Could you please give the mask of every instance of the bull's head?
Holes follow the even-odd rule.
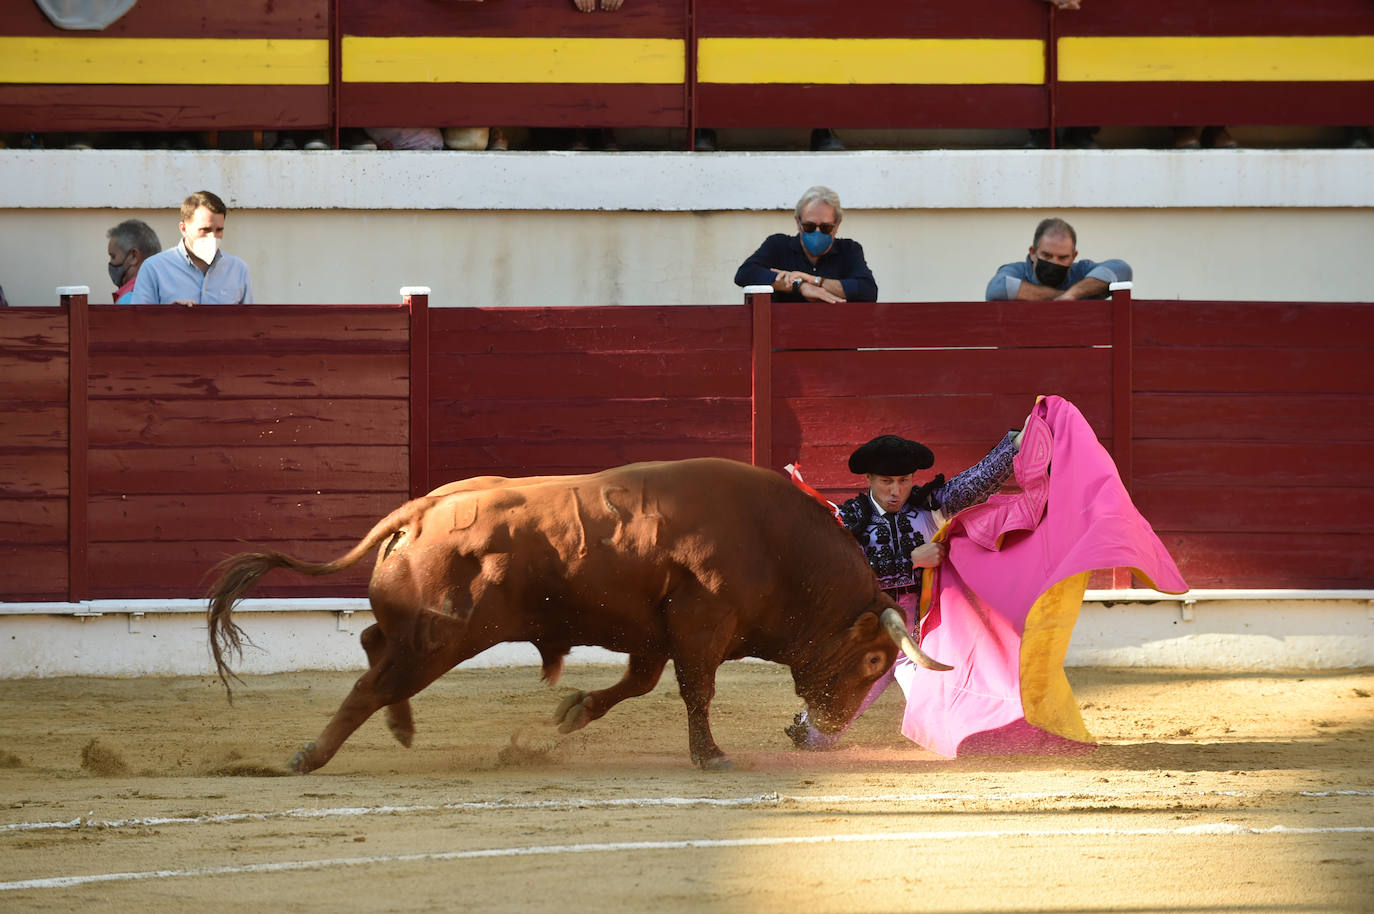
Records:
[[[888,606],[879,613],[869,611],[862,613],[846,631],[822,648],[809,663],[792,667],[797,694],[807,703],[812,724],[823,733],[839,732],[851,722],[874,683],[892,666],[900,649],[913,663],[928,669],[946,671],[953,668],[926,655],[907,632],[905,620],[897,609]]]

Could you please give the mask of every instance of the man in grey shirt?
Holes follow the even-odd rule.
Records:
[[[219,242],[223,235],[227,208],[218,196],[208,191],[199,191],[187,197],[181,206],[180,240],[176,246],[147,259],[139,270],[131,296],[131,304],[179,304],[187,306],[206,304],[250,304],[254,302],[248,268],[244,261],[219,250]]]
[[[1103,299],[1108,297],[1111,282],[1132,281],[1132,269],[1125,261],[1116,259],[1099,262],[1077,258],[1076,233],[1070,224],[1060,218],[1046,218],[1038,224],[1028,255],[1024,261],[1006,264],[1000,267],[987,286],[985,296],[987,300]]]

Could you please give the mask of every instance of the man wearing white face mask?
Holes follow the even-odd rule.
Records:
[[[737,270],[735,281],[738,286],[772,285],[775,301],[796,302],[809,300],[836,303],[851,301],[876,302],[878,293],[877,284],[865,260],[861,245],[852,239],[837,237],[843,211],[837,193],[825,186],[815,186],[805,192],[795,207],[797,235],[778,234],[770,236]]]
[[[254,300],[247,265],[240,259],[219,250],[219,242],[223,235],[227,208],[218,196],[208,191],[199,191],[186,198],[181,207],[180,240],[177,246],[147,259],[139,270],[130,304],[180,304],[188,307],[201,304],[252,304]]]

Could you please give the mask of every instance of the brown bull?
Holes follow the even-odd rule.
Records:
[[[227,560],[209,596],[210,641],[218,671],[228,686],[228,654],[241,648],[242,631],[231,619],[232,608],[268,570],[280,567],[311,575],[328,575],[359,562],[373,547],[382,546],[368,590],[376,622],[361,634],[369,665],[319,738],[295,754],[290,767],[304,773],[324,765],[352,732],[381,707],[396,739],[409,747],[415,729],[408,699],[454,666],[500,642],[530,641],[540,652],[545,680],[555,682],[573,645],[597,645],[630,655],[622,681],[607,689],[573,694],[554,714],[562,733],[581,728],[624,699],[651,691],[671,659],[687,710],[691,758],[703,768],[729,768],[729,761],[712,737],[708,720],[717,667],[725,660],[752,656],[788,665],[819,729],[834,732],[849,723],[870,687],[892,664],[899,646],[921,665],[945,670],[911,642],[896,604],[881,589],[855,542],[819,504],[777,473],[718,458],[637,464],[583,476],[510,479],[487,477],[450,484],[394,510],[345,555],[329,563],[306,563],[281,553],[245,553]]]

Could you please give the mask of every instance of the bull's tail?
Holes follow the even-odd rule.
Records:
[[[419,514],[437,499],[426,497],[406,503],[376,524],[373,529],[346,554],[332,561],[323,563],[306,562],[281,552],[249,552],[230,557],[215,566],[211,573],[219,576],[207,595],[210,647],[217,671],[232,702],[232,691],[229,680],[233,675],[228,659],[231,654],[241,658],[243,642],[249,638],[232,618],[234,606],[253,590],[260,578],[273,569],[286,568],[305,575],[318,576],[329,575],[353,566],[381,542],[418,518]]]

